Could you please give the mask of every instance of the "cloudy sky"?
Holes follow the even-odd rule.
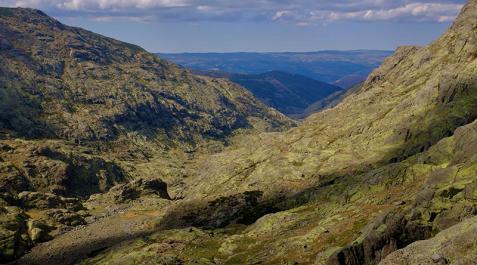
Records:
[[[311,51],[329,49],[341,50],[358,49],[393,49],[397,46],[411,44],[424,45],[439,36],[450,24],[466,0],[0,0],[0,6],[14,6],[38,8],[50,15],[69,25],[80,26],[105,35],[140,45],[152,52],[263,51]]]

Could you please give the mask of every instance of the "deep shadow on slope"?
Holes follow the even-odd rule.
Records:
[[[261,191],[248,191],[243,193],[202,202],[185,200],[177,201],[171,207],[167,208],[165,216],[160,218],[153,218],[145,216],[129,219],[122,219],[118,217],[114,217],[103,219],[84,227],[71,231],[56,238],[52,241],[41,244],[18,260],[9,264],[14,265],[42,264],[61,265],[73,264],[86,258],[94,256],[104,250],[121,243],[147,236],[158,231],[181,228],[196,227],[208,230],[225,227],[231,224],[239,224],[250,225],[266,214],[278,212],[307,203],[309,199],[304,199],[302,194],[288,197],[284,195],[269,199],[263,198]],[[157,226],[150,229],[141,229],[141,225],[147,221],[157,222]],[[322,185],[330,185],[334,182],[329,182]],[[311,191],[304,191],[303,194],[309,194]],[[316,187],[313,191],[315,192],[321,188]],[[282,203],[287,200],[291,203]]]
[[[52,241],[42,244],[32,249],[32,251],[17,261],[12,263],[16,265],[39,264],[63,265],[72,264],[89,257],[93,257],[108,248],[124,242],[142,238],[158,231],[181,228],[196,227],[208,230],[225,227],[231,224],[240,224],[249,225],[253,223],[264,215],[290,209],[316,201],[330,193],[341,194],[344,187],[349,187],[344,180],[352,178],[353,174],[347,175],[323,177],[322,183],[315,187],[309,188],[296,194],[290,195],[282,194],[272,198],[262,198],[262,191],[249,191],[231,196],[215,198],[209,201],[192,201],[188,200],[176,201],[174,205],[167,209],[164,217],[148,219],[157,223],[157,227],[150,229],[140,229],[141,225],[149,217],[139,217],[135,219],[124,219],[118,218],[104,219],[80,229],[69,232],[56,238]]]
[[[425,151],[443,138],[452,136],[457,128],[473,122],[477,117],[477,80],[473,76],[472,79],[459,82],[454,82],[448,89],[443,89],[433,110],[420,117],[412,117],[416,119],[407,121],[397,126],[394,130],[398,132],[397,137],[404,141],[404,145],[389,154],[391,155],[389,162],[393,163],[402,161],[411,156]]]
[[[444,160],[446,166],[431,171],[420,191],[409,205],[402,205],[383,215],[372,222],[369,231],[365,232],[364,238],[359,242],[351,244],[339,251],[328,261],[328,265],[356,265],[365,264],[370,265],[377,264],[389,254],[416,241],[430,238],[439,232],[459,223],[466,219],[477,215],[477,173],[476,169],[477,159],[475,152],[477,148],[477,120],[467,125],[458,128],[451,137],[445,139],[435,146],[434,154],[423,153],[424,162],[430,163],[437,157]],[[472,238],[468,240],[476,240]]]
[[[352,183],[356,182],[355,175],[361,175],[366,176],[366,172],[355,172],[353,173],[323,177],[320,185],[305,190],[293,195],[278,195],[273,198],[262,198],[262,191],[250,191],[230,196],[217,198],[210,201],[177,201],[175,205],[168,209],[165,216],[158,220],[158,227],[148,230],[137,230],[138,225],[145,219],[131,220],[124,220],[124,226],[113,222],[106,227],[126,227],[130,230],[114,229],[111,234],[106,233],[99,236],[94,234],[97,230],[103,232],[100,224],[93,224],[83,230],[73,231],[52,241],[56,248],[49,249],[47,243],[38,247],[14,264],[70,264],[88,257],[93,256],[110,247],[123,242],[141,238],[157,231],[194,226],[209,229],[224,227],[230,224],[251,224],[264,215],[297,207],[310,203],[316,203],[330,194],[343,194],[342,203],[347,204],[345,193],[356,187]],[[376,223],[385,222],[388,228],[386,233],[378,236],[373,234],[362,243],[358,245],[353,245],[337,253],[336,260],[331,260],[329,264],[372,264],[385,256],[376,256],[375,252],[387,253],[406,246],[414,241],[431,237],[431,228],[427,226],[417,226],[403,217],[402,212],[398,206],[395,212],[377,220]],[[389,170],[389,181],[399,182],[400,171],[391,166]],[[81,237],[87,235],[83,240],[76,241],[72,244],[62,244],[63,238],[70,236],[70,240],[77,240],[75,234]],[[407,167],[402,162],[394,164],[399,167]],[[86,233],[88,229],[93,234]],[[370,252],[365,251],[370,248]]]

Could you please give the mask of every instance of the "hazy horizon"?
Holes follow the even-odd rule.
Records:
[[[253,53],[262,54],[287,53],[311,53],[332,52],[344,52],[365,51],[376,51],[387,52],[391,52],[394,50],[374,49],[349,49],[337,50],[327,49],[325,50],[319,50],[297,51],[288,50],[280,51],[263,51],[265,52],[256,51],[250,50],[252,51],[236,51],[218,52],[214,51],[192,52],[187,52],[189,51],[181,52],[155,52],[153,53],[160,54],[237,54],[244,53],[255,54]]]
[[[307,52],[329,50],[380,50],[389,51],[403,45],[415,45],[424,46],[442,34],[449,26],[463,5],[464,0],[426,0],[422,1],[408,0],[389,1],[375,0],[357,0],[323,1],[299,0],[279,1],[275,0],[234,2],[219,0],[133,0],[129,1],[109,0],[96,1],[88,0],[0,0],[0,6],[37,8],[66,24],[81,27],[123,41],[136,44],[153,53],[201,53],[216,52],[220,53],[241,52]]]

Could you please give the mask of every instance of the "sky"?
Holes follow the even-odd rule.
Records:
[[[81,27],[114,38],[139,45],[151,52],[229,52],[248,51],[265,52],[373,49],[384,50],[393,50],[400,45],[426,45],[445,31],[462,8],[466,0],[277,0],[0,0],[0,6],[38,8],[66,24]]]

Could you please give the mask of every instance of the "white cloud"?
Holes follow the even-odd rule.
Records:
[[[181,7],[186,5],[185,0],[69,0],[67,1],[58,1],[56,7],[72,10],[85,10],[83,9],[92,10],[96,9],[105,10],[109,9],[112,10],[126,10],[131,8],[138,9],[142,9],[162,7]]]
[[[363,10],[350,12],[320,11],[315,11],[311,12],[309,17],[305,19],[313,21],[329,20],[333,21],[340,20],[350,20],[373,21],[386,20],[421,21],[428,21],[445,22],[453,20],[463,6],[460,4],[424,3],[411,3],[413,4],[408,4],[394,8],[387,9]]]
[[[27,7],[40,8],[49,8],[56,7],[60,9],[77,10],[91,10],[98,9],[103,10],[107,9],[116,10],[135,8],[140,9],[163,7],[181,7],[187,5],[188,0],[16,0],[0,0],[0,5],[5,6]]]
[[[292,12],[287,10],[280,10],[276,12],[272,19],[274,20],[278,20],[287,16],[293,15],[292,14]]]
[[[198,0],[0,0],[0,6],[16,6],[40,8],[56,16],[67,15],[75,15],[90,16],[96,19],[109,19],[129,17],[136,18],[142,16],[155,19],[182,20],[222,20],[226,21],[243,20],[266,20],[287,21],[300,25],[307,25],[315,23],[324,23],[332,21],[348,20],[369,21],[416,21],[447,22],[453,20],[466,0],[332,0]]]

